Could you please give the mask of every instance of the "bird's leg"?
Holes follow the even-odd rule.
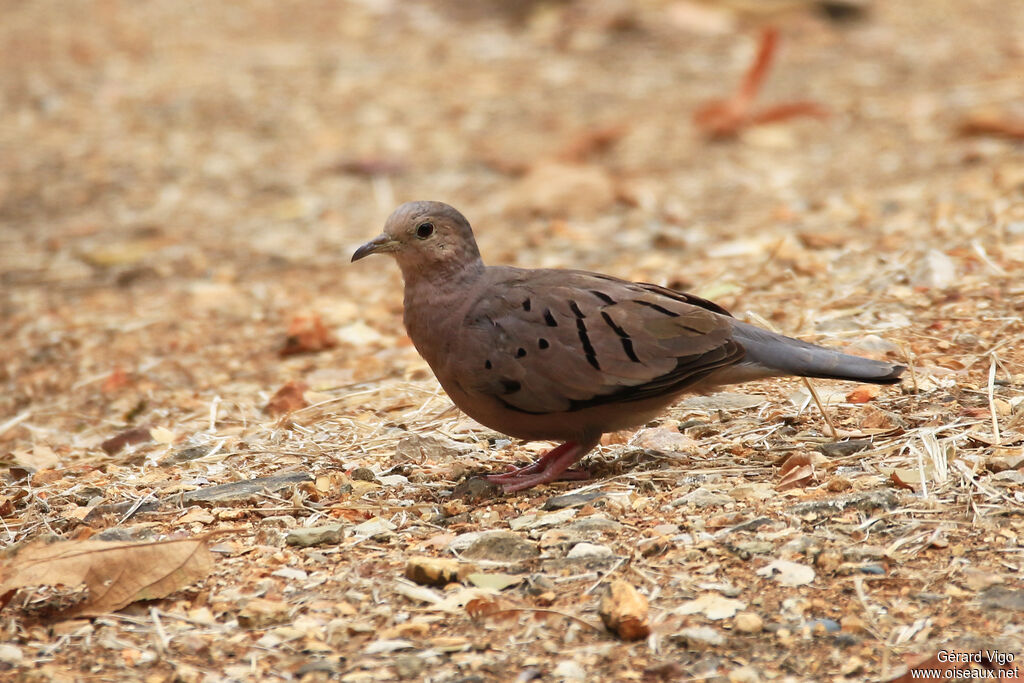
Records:
[[[553,449],[530,465],[509,472],[487,476],[488,481],[502,485],[504,492],[512,492],[526,489],[537,485],[559,480],[579,480],[589,478],[589,473],[581,470],[569,470],[571,466],[589,452],[597,443],[597,439],[579,442],[569,441]]]
[[[503,480],[515,480],[513,478],[536,473],[542,471],[547,467],[549,463],[558,458],[561,454],[577,445],[576,442],[568,441],[548,451],[539,458],[530,464],[522,467],[510,466],[507,472],[487,476],[488,480],[498,483],[503,483]]]

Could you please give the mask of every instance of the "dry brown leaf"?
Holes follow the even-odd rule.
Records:
[[[135,445],[153,440],[149,426],[141,426],[126,430],[102,442],[101,447],[106,453],[112,455],[118,452],[128,445]]]
[[[264,407],[264,412],[274,417],[279,417],[310,405],[304,398],[304,393],[310,388],[302,382],[292,381],[286,384],[275,393]]]
[[[465,604],[465,609],[468,615],[474,619],[479,619],[488,616],[497,614],[505,610],[502,604],[497,600],[485,597],[480,597],[471,600]]]
[[[89,598],[59,615],[62,619],[74,616],[93,616],[117,610],[135,601],[162,598],[207,575],[212,568],[213,557],[207,545],[208,536],[139,543],[99,541],[67,541],[49,542],[42,539],[34,541],[17,550],[0,565],[0,596],[21,587],[60,585],[70,587],[85,585],[89,591]]]
[[[860,424],[861,430],[890,430],[897,426],[891,416],[884,412],[871,407],[867,407],[864,412]]]
[[[780,468],[780,480],[776,486],[776,490],[783,491],[800,486],[807,486],[815,481],[815,473],[810,455],[806,453],[794,453],[787,458]]]
[[[959,124],[959,133],[963,136],[981,136],[1000,137],[1015,140],[1024,140],[1024,118],[1014,118],[1008,114],[985,111],[971,114]]]
[[[13,459],[17,464],[32,470],[42,470],[61,466],[61,459],[50,447],[43,444],[36,444],[30,451],[26,450],[21,450],[13,452]]]

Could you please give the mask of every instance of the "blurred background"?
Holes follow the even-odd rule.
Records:
[[[492,263],[589,268],[697,291],[741,312],[751,306],[791,333],[820,331],[827,308],[855,294],[874,305],[847,327],[889,329],[907,326],[906,301],[915,286],[943,289],[968,274],[993,275],[982,259],[1021,259],[1023,170],[1019,134],[1024,76],[1024,6],[993,0],[936,0],[927,3],[699,2],[689,0],[460,2],[380,0],[204,3],[39,1],[8,3],[0,30],[0,323],[8,352],[2,411],[14,414],[40,397],[97,381],[116,367],[192,391],[249,377],[259,388],[306,368],[277,365],[274,353],[292,315],[315,312],[343,343],[327,361],[357,378],[399,371],[406,359],[366,360],[402,338],[398,270],[384,259],[348,264],[353,247],[377,234],[394,205],[410,199],[438,199],[457,205],[475,225],[485,259]],[[779,29],[779,46],[752,107],[765,109],[795,101],[811,103],[818,114],[740,127],[717,139],[693,121],[703,106],[733,96],[753,61],[766,25]],[[199,355],[168,364],[176,349]],[[793,306],[795,294],[818,299]]]

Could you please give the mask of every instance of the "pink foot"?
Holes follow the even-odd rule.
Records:
[[[543,471],[554,461],[558,459],[564,453],[577,445],[576,443],[571,441],[562,444],[555,448],[551,449],[531,464],[521,467],[510,466],[508,471],[501,473],[486,476],[487,479],[495,483],[503,483]]]
[[[566,442],[548,452],[532,464],[503,473],[485,476],[488,481],[501,485],[506,493],[527,489],[537,485],[559,480],[581,480],[589,478],[589,473],[582,470],[568,469],[596,445],[595,440],[582,443],[573,441]]]

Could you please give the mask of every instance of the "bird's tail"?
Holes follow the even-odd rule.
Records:
[[[855,381],[878,384],[898,384],[900,376],[906,368],[902,365],[864,358],[821,347],[734,320],[734,337],[746,350],[746,356],[736,369],[742,373],[744,366],[751,375],[770,376],[793,375],[805,377]]]

